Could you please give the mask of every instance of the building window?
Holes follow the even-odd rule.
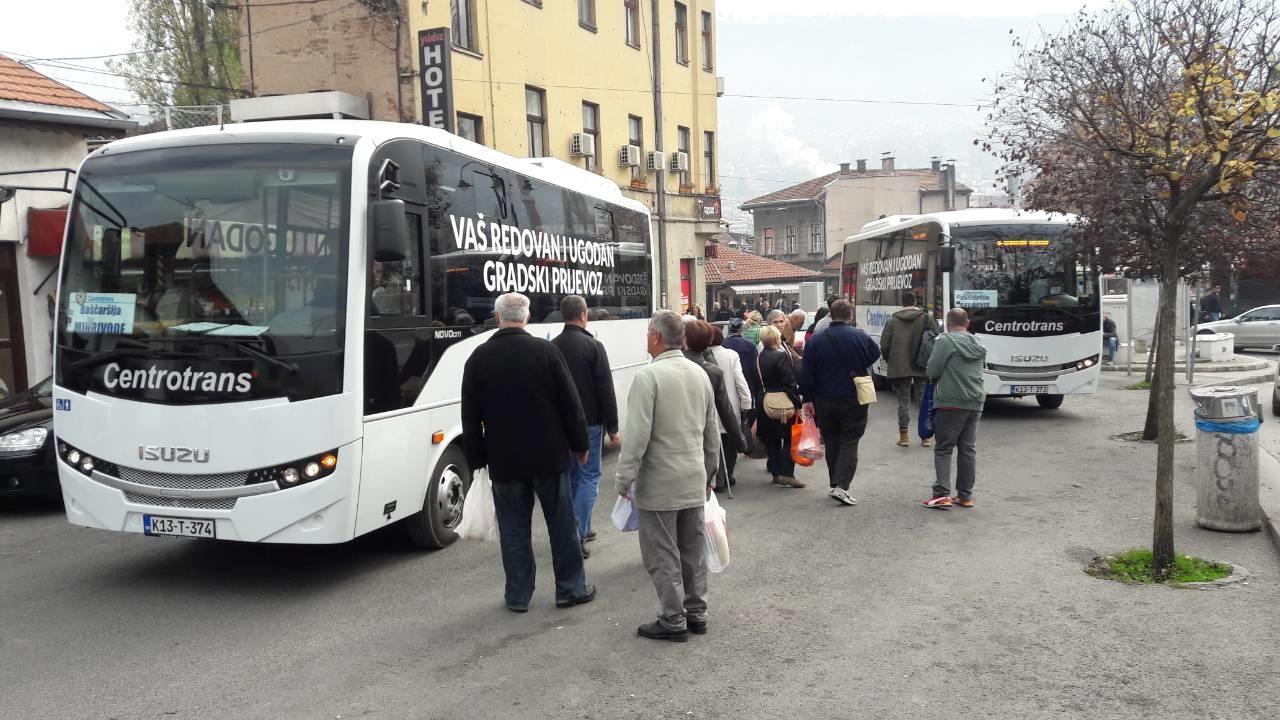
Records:
[[[822,226],[819,224],[812,224],[810,227],[810,244],[809,253],[815,255],[824,254],[825,248],[822,231]]]
[[[482,125],[482,117],[459,112],[457,115],[457,121],[458,135],[464,138],[480,144],[484,144]]]
[[[534,87],[526,86],[526,110],[528,145],[529,157],[546,157],[546,114],[545,91]]]
[[[762,256],[771,256],[775,254],[775,232],[773,228],[765,228],[763,232],[762,245]]]
[[[714,56],[712,38],[713,22],[712,13],[708,12],[701,12],[701,19],[702,49],[702,65],[704,70],[709,71],[713,70],[713,60]]]
[[[706,131],[704,135],[703,172],[705,183],[705,191],[708,193],[716,193],[715,182],[715,157],[714,153],[715,141],[714,132]]]
[[[626,43],[631,46],[636,48],[640,48],[640,37],[639,14],[638,0],[623,0],[624,4],[625,18],[625,25]]]
[[[798,251],[798,247],[797,226],[786,226],[784,240],[784,255],[795,255]]]
[[[451,0],[452,30],[452,41],[454,45],[472,51],[478,51],[477,34],[475,30],[475,0]]]
[[[677,149],[688,157],[692,157],[690,148],[691,140],[691,133],[689,128],[678,125],[677,132]],[[691,185],[690,179],[690,172],[686,171],[680,171],[680,183],[682,192]]]
[[[578,0],[578,18],[580,26],[595,31],[596,27],[595,0]]]
[[[637,146],[640,150],[640,154],[643,159],[643,122],[642,118],[632,115],[628,115],[628,144]],[[632,167],[632,174],[633,179],[643,180],[644,176],[644,171],[643,167]]]
[[[582,107],[583,121],[583,133],[593,137],[596,156],[586,157],[586,167],[591,170],[595,170],[598,166],[597,159],[602,150],[600,136],[599,105],[583,101]]]
[[[681,2],[675,2],[675,31],[676,61],[682,64],[688,64],[688,13],[687,6]]]

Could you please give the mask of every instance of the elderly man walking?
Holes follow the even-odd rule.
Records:
[[[472,353],[464,368],[461,390],[461,412],[464,450],[472,470],[488,466],[492,484],[505,577],[505,603],[512,612],[526,613],[534,589],[535,565],[531,539],[531,522],[535,496],[541,505],[552,549],[557,607],[566,608],[593,601],[597,588],[586,584],[581,544],[574,515],[568,470],[573,452],[579,465],[588,461],[587,427],[577,391],[561,354],[552,343],[532,336],[524,330],[529,318],[529,298],[516,292],[499,296],[494,306],[499,330]]]
[[[887,375],[897,396],[899,437],[897,443],[900,447],[909,447],[910,405],[913,396],[922,397],[926,378],[926,367],[917,364],[921,346],[929,330],[936,336],[939,332],[937,322],[923,309],[916,305],[916,295],[911,291],[905,291],[902,296],[903,308],[895,312],[885,326],[879,343],[887,368]],[[930,438],[922,438],[922,447],[930,447]]]
[[[647,335],[648,353],[655,359],[637,373],[630,388],[626,420],[628,437],[617,464],[616,489],[621,496],[629,496],[632,486],[639,517],[639,540],[643,562],[657,591],[660,607],[657,621],[639,626],[637,632],[641,637],[685,643],[689,633],[707,633],[707,593],[703,507],[718,465],[720,438],[712,387],[706,371],[683,356],[685,329],[679,314],[662,309],[652,316]]]
[[[586,464],[569,463],[574,512],[583,545],[583,557],[590,557],[585,544],[597,536],[591,527],[592,512],[598,493],[598,485],[601,474],[601,459],[604,434],[608,434],[610,448],[618,444],[618,415],[611,366],[604,345],[587,331],[588,307],[584,297],[577,295],[568,295],[560,302],[560,310],[565,322],[562,333],[551,341],[561,352],[574,380],[584,412],[588,430],[589,454]]]
[[[923,502],[927,508],[945,509],[955,505],[965,508],[973,507],[972,495],[976,476],[976,437],[985,399],[982,371],[986,350],[968,330],[969,318],[964,308],[953,308],[946,315],[947,332],[937,340],[927,368],[928,377],[936,383],[934,396],[936,445],[934,449],[935,477],[931,498]],[[954,448],[958,456],[957,467],[956,496],[950,497],[951,456]]]

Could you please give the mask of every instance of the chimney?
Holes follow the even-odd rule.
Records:
[[[850,175],[850,164],[846,162],[847,163],[840,163],[839,165],[840,169],[839,173],[841,176]]]
[[[893,171],[895,168],[895,159],[890,150],[886,152],[882,153],[881,162],[882,167],[880,168],[884,171]]]
[[[955,210],[955,160],[948,160],[946,165],[943,168],[943,178],[942,176],[945,205],[945,210]]]
[[[931,157],[931,170],[938,173],[941,169],[941,158],[937,156]]]
[[[864,159],[858,159],[856,162],[858,174],[866,174],[866,164],[868,162]]]

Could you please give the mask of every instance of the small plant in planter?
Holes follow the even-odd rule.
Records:
[[[1152,568],[1152,551],[1148,549],[1134,549],[1115,555],[1096,558],[1085,571],[1096,577],[1120,581],[1129,584],[1156,584]],[[1205,583],[1223,579],[1231,575],[1233,570],[1231,565],[1185,555],[1176,556],[1174,566],[1167,581],[1171,584]]]

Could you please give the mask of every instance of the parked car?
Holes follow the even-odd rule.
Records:
[[[1235,336],[1235,348],[1257,348],[1270,349],[1280,343],[1280,305],[1268,305],[1249,310],[1233,318],[1198,324],[1197,329],[1198,334],[1221,333],[1228,333]]]
[[[1277,372],[1273,385],[1272,414],[1280,418],[1280,363],[1277,363]],[[1276,352],[1280,353],[1280,343],[1273,348]]]
[[[61,496],[55,461],[53,423],[52,378],[47,378],[30,389],[0,402],[0,497],[21,496],[56,498]]]

